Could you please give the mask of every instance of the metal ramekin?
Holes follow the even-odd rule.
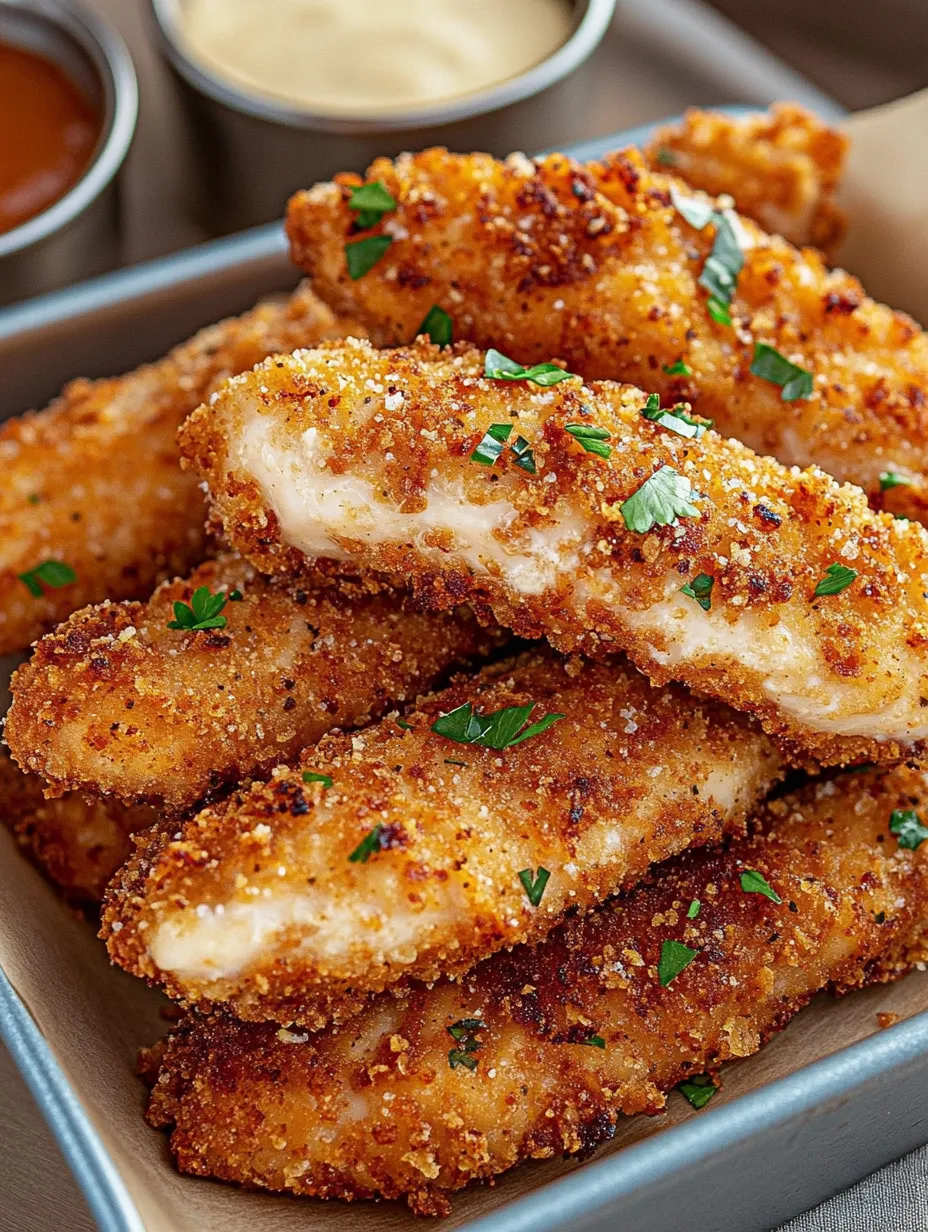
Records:
[[[138,106],[138,87],[132,61],[122,39],[106,24],[74,3],[59,0],[0,0],[0,41],[42,54],[62,66],[75,83],[101,106],[104,124],[92,161],[78,182],[54,204],[15,228],[0,235],[0,303],[7,303],[76,281],[112,267],[119,259],[116,175],[124,161],[134,133]]]
[[[480,150],[502,156],[515,149],[534,150],[550,145],[564,129],[558,120],[566,114],[582,114],[588,104],[588,83],[576,71],[591,54],[607,30],[617,0],[574,0],[575,16],[573,34],[548,59],[500,85],[441,104],[433,104],[402,113],[348,117],[315,112],[249,93],[214,74],[186,53],[179,30],[180,0],[150,0],[163,50],[178,79],[190,120],[195,153],[195,211],[200,221],[218,234],[279,218],[291,192],[343,170],[363,170],[374,157],[441,144],[458,151]]]

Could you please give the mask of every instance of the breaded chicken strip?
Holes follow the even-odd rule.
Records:
[[[596,654],[621,648],[657,684],[672,679],[754,714],[798,756],[828,762],[899,759],[928,737],[928,538],[922,527],[872,512],[859,489],[839,485],[817,470],[791,470],[702,428],[684,411],[660,413],[633,387],[568,379],[543,389],[527,380],[484,379],[484,366],[500,362],[462,345],[442,351],[425,343],[387,353],[350,340],[270,360],[230,382],[185,423],[181,436],[187,456],[209,485],[215,516],[235,545],[266,571],[296,568],[315,557],[344,556],[357,566],[407,580],[435,607],[468,601],[525,637],[547,636],[559,648]]]
[[[907,850],[891,831],[896,809],[928,808],[925,776],[899,770],[821,783],[771,806],[761,818],[764,834],[720,852],[696,852],[660,872],[657,881],[560,928],[544,943],[495,956],[459,982],[414,987],[401,998],[382,997],[349,1024],[313,1036],[265,1025],[191,1016],[167,1042],[147,1116],[153,1125],[172,1128],[171,1149],[182,1172],[325,1198],[405,1197],[417,1213],[447,1214],[449,1193],[478,1178],[491,1178],[524,1159],[585,1152],[611,1137],[619,1114],[658,1111],[677,1082],[754,1052],[824,986],[840,991],[897,978],[927,954],[928,846]]]
[[[178,469],[177,426],[225,377],[249,368],[269,354],[340,336],[349,330],[304,286],[290,297],[265,301],[249,313],[207,328],[162,359],[118,378],[70,382],[59,399],[43,410],[9,420],[0,426],[0,653],[14,653],[86,603],[147,596],[161,578],[186,572],[205,555],[203,499],[194,478]],[[64,572],[47,567],[50,560],[67,566]]]
[[[230,782],[263,776],[332,729],[355,727],[433,687],[454,668],[487,654],[503,640],[499,630],[483,631],[469,613],[423,614],[389,590],[375,595],[346,582],[338,589],[269,580],[232,553],[200,566],[188,579],[165,583],[147,603],[106,604],[79,612],[38,643],[34,656],[15,673],[5,735],[18,763],[41,774],[57,793],[71,788],[184,810]],[[175,603],[189,604],[200,587],[232,597],[222,609],[223,627],[194,631],[173,629]]]
[[[492,668],[429,699],[402,727],[392,718],[353,737],[328,737],[293,770],[278,769],[271,781],[150,838],[112,884],[104,911],[104,934],[114,961],[188,1002],[225,1003],[240,1017],[319,1025],[332,1013],[342,1017],[373,993],[407,978],[460,974],[490,952],[547,934],[569,907],[586,909],[672,854],[736,830],[781,771],[776,752],[756,727],[724,707],[698,701],[677,687],[658,692],[622,661],[597,664],[563,660],[547,649]],[[436,720],[462,706],[487,716],[515,706],[510,738],[527,722],[549,723],[509,748],[495,720],[489,744],[466,743],[469,709],[446,721],[459,728],[457,740],[433,730]]]
[[[518,155],[503,163],[483,155],[456,155],[435,149],[372,164],[367,179],[382,182],[399,205],[371,229],[356,233],[358,211],[349,204],[359,177],[346,174],[292,198],[287,222],[294,259],[312,276],[315,289],[337,310],[358,316],[378,346],[410,342],[433,303],[452,315],[455,337],[497,349],[525,365],[560,357],[584,378],[627,380],[670,401],[690,400],[721,432],[789,465],[818,465],[842,481],[855,482],[881,507],[928,522],[928,339],[910,318],[868,300],[859,282],[843,271],[828,271],[820,255],[764,233],[752,222],[731,215],[708,274],[732,276],[734,249],[744,257],[731,304],[732,329],[710,315],[710,292],[699,283],[719,236],[713,220],[697,230],[673,204],[671,189],[707,212],[712,200],[695,194],[681,181],[649,170],[635,149],[582,166],[559,154],[532,161]],[[812,375],[812,395],[801,396],[750,370],[759,343]],[[346,244],[390,238],[388,250],[360,253],[381,258],[355,281],[347,273]],[[761,372],[787,371],[761,349]]]
[[[42,782],[37,776],[23,773],[6,754],[0,754],[0,818],[13,833],[18,843],[33,861],[62,892],[67,899],[79,902],[98,903],[109,880],[131,852],[131,834],[151,827],[157,820],[156,811],[143,805],[127,806],[115,801],[90,800],[75,791],[51,802],[43,797]]]
[[[847,219],[833,197],[842,176],[849,139],[797,104],[777,103],[767,111],[734,116],[719,112],[688,109],[681,124],[658,129],[644,152],[649,165],[658,172],[674,173],[693,187],[714,196],[729,195],[742,215],[755,220],[766,231],[778,234],[796,246],[813,245],[830,256],[843,239]]]

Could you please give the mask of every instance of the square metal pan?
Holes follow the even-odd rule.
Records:
[[[928,1141],[928,1011],[580,1169],[461,1227],[470,1232],[601,1232],[620,1225],[624,1232],[763,1232],[847,1186],[878,1167]],[[294,285],[280,226],[266,227],[124,271],[0,312],[0,417],[44,402],[74,373],[93,375],[122,371],[155,356],[199,326],[247,306],[263,293]],[[103,1232],[146,1232],[116,1167],[48,1045],[8,980],[0,973],[0,1031],[70,1165]],[[584,144],[577,152],[587,157],[646,138],[650,125]]]

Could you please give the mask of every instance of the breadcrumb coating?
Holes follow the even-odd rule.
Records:
[[[656,881],[562,926],[540,945],[498,954],[459,981],[411,988],[401,998],[381,997],[352,1022],[315,1034],[192,1015],[148,1062],[161,1068],[148,1110],[150,1124],[171,1129],[171,1150],[181,1171],[321,1198],[405,1197],[418,1214],[447,1214],[450,1193],[479,1178],[492,1178],[522,1160],[588,1152],[612,1136],[619,1114],[659,1111],[675,1083],[756,1051],[823,987],[841,991],[897,978],[928,955],[924,925],[928,897],[928,846],[906,851],[889,830],[892,809],[928,808],[926,776],[901,768],[888,774],[848,775],[779,800],[760,814],[761,834],[722,850],[690,853],[661,871]],[[662,951],[668,943],[682,944],[693,957],[671,982],[661,987]],[[780,901],[743,889],[741,877],[748,869],[760,873]],[[454,1048],[476,1066],[450,1065]]]
[[[156,362],[111,379],[72,381],[48,408],[7,420],[0,428],[0,653],[16,652],[85,604],[111,599],[145,598],[162,578],[188,572],[206,553],[203,497],[194,478],[179,471],[176,432],[181,421],[227,376],[248,369],[266,355],[352,333],[304,286],[292,295],[265,301],[246,314],[206,328]],[[42,584],[42,597],[35,597],[19,577],[51,559],[65,563],[77,579],[56,589]]]
[[[361,320],[378,346],[409,343],[434,303],[453,316],[455,337],[498,349],[524,365],[559,357],[585,378],[626,380],[670,402],[688,400],[722,432],[789,465],[815,465],[866,490],[874,505],[918,520],[928,520],[928,340],[911,318],[869,300],[859,282],[842,270],[829,271],[819,253],[766,234],[750,220],[731,217],[744,262],[731,305],[732,328],[709,315],[709,292],[698,284],[716,237],[713,222],[696,231],[672,203],[671,191],[712,204],[681,181],[650,170],[634,148],[582,165],[558,153],[532,161],[519,154],[501,162],[485,155],[459,155],[433,149],[372,163],[365,179],[382,182],[399,205],[363,236],[391,236],[390,248],[362,277],[352,281],[346,269],[345,245],[359,239],[348,197],[361,178],[347,173],[293,197],[287,218],[292,253],[326,303]],[[756,343],[766,344],[814,376],[812,396],[784,402],[781,387],[749,372]],[[883,491],[879,477],[889,471],[908,482]]]
[[[151,827],[158,820],[155,810],[142,805],[127,806],[115,801],[92,800],[74,791],[52,801],[44,799],[41,779],[34,775],[23,773],[6,754],[0,754],[0,819],[8,826],[22,849],[60,890],[66,899],[79,903],[98,904],[109,880],[132,850],[131,835]]]
[[[839,485],[819,470],[789,469],[709,430],[697,439],[679,433],[699,429],[679,419],[654,423],[642,414],[646,396],[634,387],[569,379],[545,389],[525,380],[484,379],[484,354],[460,344],[443,351],[424,342],[386,353],[352,339],[268,361],[231,381],[185,423],[181,435],[185,455],[209,485],[214,516],[235,546],[266,571],[297,569],[310,559],[340,555],[356,566],[408,581],[433,608],[466,601],[525,637],[547,636],[559,649],[597,654],[621,649],[657,684],[673,679],[755,715],[799,760],[892,762],[918,749],[928,734],[928,540],[924,528],[871,511],[860,489]],[[602,433],[609,457],[590,452],[571,431]],[[476,464],[473,455],[488,444],[500,454],[492,464]],[[708,599],[683,591],[703,578],[712,586]],[[501,424],[506,443],[484,436]]]
[[[670,855],[742,828],[747,814],[781,773],[781,762],[760,730],[725,707],[698,701],[676,687],[658,692],[622,661],[597,664],[560,658],[547,649],[459,681],[408,716],[408,730],[391,718],[352,737],[328,737],[292,768],[181,825],[153,834],[113,883],[104,910],[104,932],[112,958],[131,972],[162,984],[171,996],[192,1003],[224,1003],[241,1017],[320,1026],[331,1014],[343,1017],[372,993],[409,978],[460,974],[495,949],[544,936],[570,907],[584,910]],[[438,717],[468,703],[484,714],[534,703],[533,722],[548,714],[563,716],[545,731],[505,750],[460,743],[430,730]],[[535,903],[529,895],[540,868],[551,874]],[[332,784],[304,781],[304,772],[328,777]]]
[[[490,653],[503,640],[501,630],[483,630],[467,611],[423,614],[392,592],[369,593],[359,585],[343,582],[340,589],[265,578],[239,557],[229,554],[200,566],[188,579],[164,583],[147,603],[106,604],[79,612],[39,642],[33,655],[15,674],[4,736],[19,764],[42,775],[57,793],[73,788],[184,810],[228,784],[263,776],[335,727],[354,728],[434,687],[453,670]],[[188,603],[199,587],[237,597],[222,608],[225,627],[192,632],[170,628],[176,601]]]
[[[842,175],[849,139],[797,104],[779,102],[766,111],[737,116],[691,108],[679,124],[658,129],[643,153],[653,171],[671,173],[712,196],[730,195],[741,214],[756,221],[765,231],[780,235],[797,247],[813,245],[830,258],[846,232],[846,216],[833,199]]]

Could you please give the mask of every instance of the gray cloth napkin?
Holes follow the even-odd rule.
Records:
[[[777,1232],[926,1232],[928,1228],[928,1147],[924,1147],[879,1170],[849,1189],[784,1225]]]

